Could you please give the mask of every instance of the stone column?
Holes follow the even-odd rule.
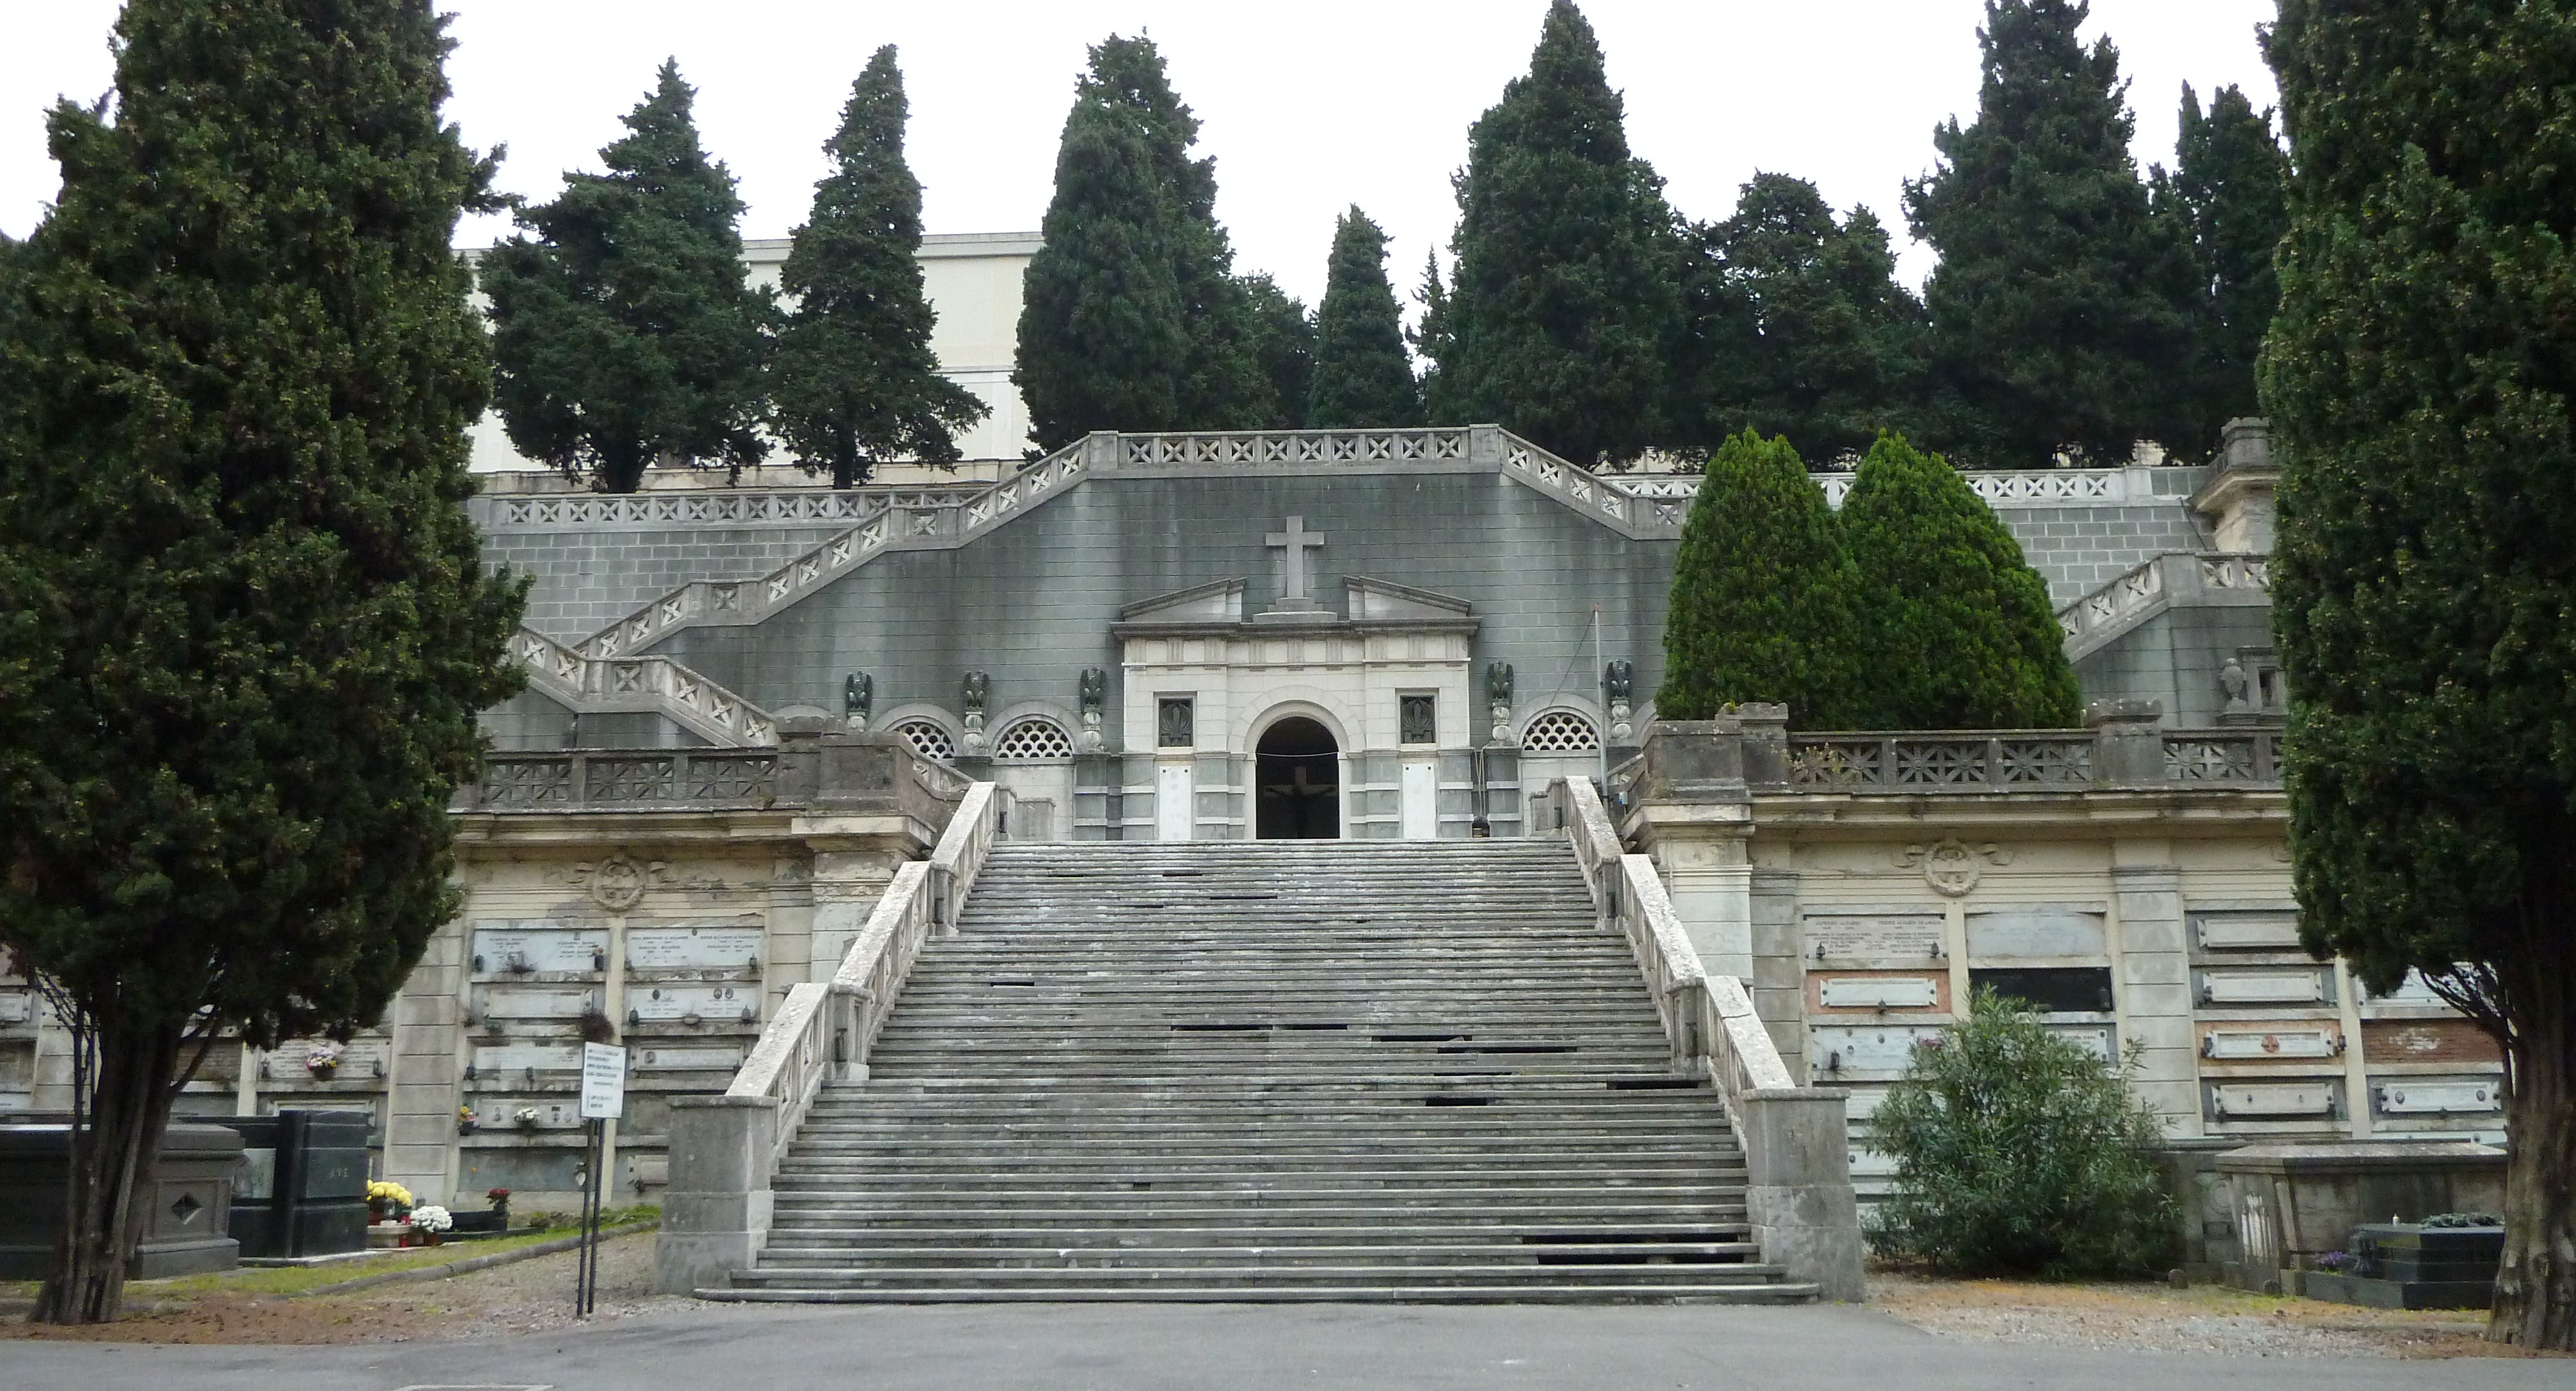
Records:
[[[394,1002],[391,1013],[391,1058],[387,1077],[384,1176],[410,1189],[422,1202],[453,1205],[456,1196],[458,1115],[462,1100],[462,1049],[465,1045],[461,1000],[465,985],[466,923],[459,919],[437,930]]]
[[[2203,1132],[2190,993],[2188,947],[2178,870],[2166,861],[2161,843],[2116,842],[2113,871],[2116,917],[2112,947],[2119,974],[2118,987],[2124,1037],[2144,1046],[2143,1070],[2131,1090],[2165,1116],[2169,1135],[2196,1136]]]
[[[1752,945],[1752,996],[1755,1009],[1792,1076],[1803,1082],[1810,1081],[1805,1036],[1804,960],[1798,909],[1800,875],[1795,869],[1754,868],[1749,871],[1749,899]]]

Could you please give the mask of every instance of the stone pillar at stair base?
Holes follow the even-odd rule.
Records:
[[[726,1283],[732,1271],[751,1268],[768,1240],[774,1204],[770,1170],[780,1112],[776,1099],[721,1096],[676,1098],[672,1104],[669,1146],[669,1186],[664,1195],[662,1226],[656,1243],[655,1288],[661,1293],[682,1294]]]
[[[1862,1234],[1850,1175],[1844,1094],[1824,1088],[1752,1090],[1738,1101],[1739,1140],[1747,1162],[1747,1214],[1764,1260],[1784,1267],[1787,1280],[1816,1284],[1823,1299],[1855,1303],[1864,1299]]]

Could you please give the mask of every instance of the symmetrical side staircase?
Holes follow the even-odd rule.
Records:
[[[869,1059],[869,1080],[822,1089],[773,1181],[777,1207],[762,1256],[706,1297],[855,1302],[958,1300],[1803,1300],[1817,1293],[1762,1262],[1747,1221],[1743,1164],[1717,1092],[1672,1076],[1671,1051],[1627,940],[1597,926],[1583,878],[1563,841],[1462,843],[1272,842],[996,846],[952,935],[930,939]]]

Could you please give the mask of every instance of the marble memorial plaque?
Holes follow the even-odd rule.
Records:
[[[2074,1043],[2107,1063],[2115,1058],[2113,1031],[2110,1025],[2078,1024],[2074,1025],[2051,1025],[2048,1030],[2058,1037]]]
[[[2203,1033],[2203,1056],[2216,1061],[2263,1061],[2271,1059],[2314,1059],[2334,1057],[2340,1050],[2338,1037],[2333,1029],[2318,1025],[2286,1025],[2277,1027],[2214,1028]]]
[[[2211,1091],[2213,1112],[2221,1117],[2246,1119],[2318,1117],[2332,1115],[2334,1086],[2328,1078],[2296,1081],[2212,1084]]]
[[[2501,1086],[2499,1081],[2424,1080],[2386,1080],[2375,1087],[2381,1113],[2391,1115],[2491,1114],[2502,1111]]]
[[[592,990],[578,986],[549,987],[535,986],[493,986],[485,988],[482,1013],[494,1019],[577,1019],[596,1005],[596,998]]]
[[[1811,1026],[1808,1031],[1808,1050],[1811,1075],[1825,1078],[1845,1073],[1901,1073],[1910,1065],[1912,1050],[1921,1040],[1940,1037],[1945,1031],[1941,1026]]]
[[[485,977],[542,972],[591,973],[600,969],[601,956],[607,951],[609,932],[604,926],[580,927],[540,920],[483,922],[474,930],[471,965],[475,975]]]
[[[2433,989],[2419,969],[2410,968],[2396,989],[2385,995],[2375,995],[2368,997],[2370,1003],[2380,1004],[2449,1007]]]
[[[626,959],[630,969],[754,970],[765,947],[765,932],[760,926],[729,925],[630,927],[626,934]]]
[[[744,1054],[740,1048],[641,1047],[637,1051],[636,1068],[641,1069],[678,1070],[711,1070],[732,1071],[740,1067]]]
[[[2000,958],[2100,957],[2107,952],[2104,912],[2037,905],[2006,910],[1970,912],[1966,916],[1967,943],[1971,958],[1990,965]]]
[[[1940,913],[1829,913],[1810,910],[1801,915],[1805,954],[1811,959],[1934,960],[1944,956],[1944,919]]]
[[[28,1023],[33,1016],[34,997],[31,992],[0,992],[0,1025],[18,1025]]]
[[[2195,937],[2204,951],[2286,951],[2299,949],[2297,914],[2293,911],[2210,911],[2188,914]]]
[[[2327,1001],[2324,972],[2320,969],[2287,969],[2274,971],[2200,972],[2198,995],[2202,1003],[2212,1005],[2321,1004]]]
[[[729,1023],[757,1021],[758,987],[719,984],[697,985],[672,985],[629,988],[625,998],[630,1019],[637,1022]]]
[[[578,1114],[578,1101],[555,1098],[510,1097],[484,1099],[476,1104],[478,1123],[487,1130],[536,1130],[573,1128],[583,1124]],[[522,1111],[535,1113],[524,1122],[519,1118]]]
[[[478,1046],[472,1051],[472,1062],[479,1076],[528,1070],[570,1072],[579,1070],[581,1053],[578,1045],[508,1044],[495,1046]]]
[[[1828,1008],[1891,1008],[1924,1009],[1936,1007],[1939,1000],[1939,983],[1927,977],[1890,977],[1841,977],[1820,980],[1818,990],[1821,1005]]]

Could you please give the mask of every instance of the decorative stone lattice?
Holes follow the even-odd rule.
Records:
[[[1073,753],[1072,741],[1062,726],[1047,718],[1033,717],[1014,722],[993,744],[993,757],[1000,761],[1029,762],[1069,759]]]
[[[1533,754],[1595,752],[1601,748],[1597,727],[1582,715],[1567,709],[1546,712],[1530,721],[1523,732],[1522,745],[1524,752]]]
[[[922,757],[938,761],[952,760],[955,753],[954,740],[947,730],[935,721],[924,719],[911,719],[898,724],[893,732],[907,740]]]

